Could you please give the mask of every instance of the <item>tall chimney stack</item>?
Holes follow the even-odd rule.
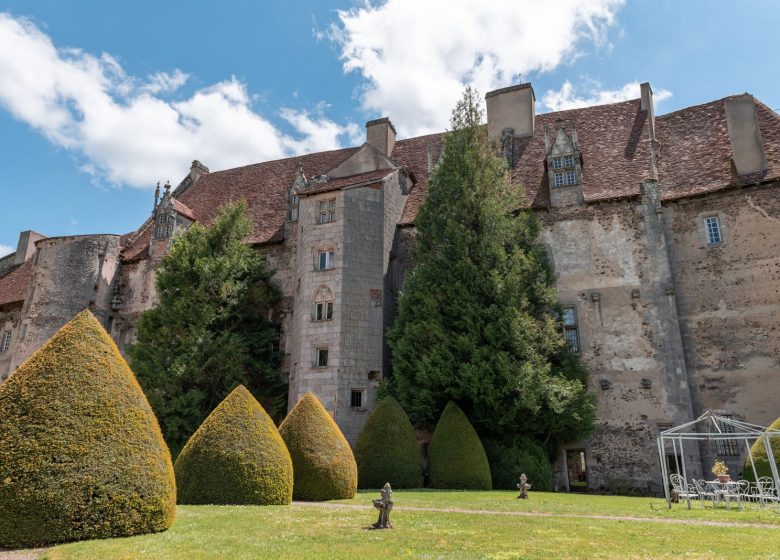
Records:
[[[490,140],[501,140],[504,129],[513,129],[515,137],[529,137],[533,135],[535,115],[535,96],[534,91],[530,83],[524,83],[488,92],[485,97],[487,109],[488,131]]]
[[[389,157],[393,151],[396,139],[396,131],[392,123],[388,117],[378,119],[366,122],[367,138],[366,142]]]
[[[767,170],[767,164],[753,96],[746,93],[726,100],[725,105],[726,120],[732,151],[732,158],[738,175],[743,175]]]

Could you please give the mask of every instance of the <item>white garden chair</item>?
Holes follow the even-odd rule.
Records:
[[[683,480],[682,476],[678,474],[673,474],[669,477],[673,490],[677,493],[679,500],[695,499],[699,497],[699,495],[696,489]]]
[[[759,477],[756,487],[758,491],[757,496],[763,505],[767,502],[780,502],[780,498],[778,497],[773,480],[769,477]]]
[[[695,487],[699,499],[703,505],[704,500],[710,500],[714,507],[717,500],[717,496],[715,492],[709,486],[705,480],[701,480],[693,479],[693,483]]]

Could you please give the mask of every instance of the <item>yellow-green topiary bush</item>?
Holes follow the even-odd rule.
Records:
[[[381,488],[386,482],[390,482],[393,488],[416,488],[421,486],[421,469],[417,441],[414,430],[406,413],[395,398],[388,396],[380,401],[367,420],[363,429],[355,444],[354,453],[358,468],[358,483],[360,488]]]
[[[156,419],[132,372],[111,339],[91,313],[85,310],[64,326],[0,387],[0,546],[23,547],[75,540],[126,536],[166,530],[174,522],[176,495],[175,480],[169,452],[164,442]]]
[[[751,448],[753,459],[758,477],[772,477],[772,474],[766,447],[762,438],[754,442]],[[780,437],[770,435],[770,444],[775,461],[777,465],[778,471],[780,471]],[[754,481],[754,475],[752,466],[750,462],[750,457],[747,457],[743,468],[743,477],[748,480]],[[768,427],[768,430],[780,430],[780,417]]]
[[[453,489],[488,490],[492,488],[491,472],[484,448],[476,432],[466,416],[454,402],[448,402],[436,426],[429,448],[429,464],[430,486],[434,488]]]
[[[185,445],[174,465],[177,482],[179,503],[186,504],[277,505],[286,505],[291,502],[293,487],[293,467],[289,452],[276,427],[261,405],[244,386],[238,386],[215,408]]]
[[[279,430],[292,458],[295,478],[294,482],[293,497],[299,500],[321,501],[337,499],[346,499],[354,497],[357,487],[357,468],[351,448],[337,425],[314,394],[307,392],[298,402],[281,424]]]

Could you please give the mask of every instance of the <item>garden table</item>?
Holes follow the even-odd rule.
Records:
[[[730,509],[731,500],[735,500],[740,507],[742,507],[740,499],[740,489],[738,481],[733,480],[726,482],[722,482],[718,480],[713,480],[711,481],[705,481],[708,488],[714,494],[713,506],[717,506],[717,502],[722,501],[726,504],[726,507]]]

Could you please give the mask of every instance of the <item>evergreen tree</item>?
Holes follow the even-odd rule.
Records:
[[[157,271],[156,284],[159,303],[142,314],[136,324],[137,342],[129,348],[132,366],[159,420],[166,440],[175,456],[211,411],[238,385],[245,385],[272,416],[279,417],[286,409],[287,386],[279,374],[280,353],[273,349],[273,342],[278,335],[277,326],[269,320],[274,305],[280,297],[278,290],[269,283],[272,273],[261,254],[241,240],[252,230],[244,201],[221,210],[213,224],[208,228],[196,223],[175,239]]]
[[[468,88],[454,111],[441,158],[430,177],[427,195],[415,222],[419,234],[413,256],[416,265],[409,275],[399,302],[399,312],[389,337],[393,360],[393,377],[384,389],[396,397],[417,426],[431,426],[450,400],[456,401],[482,436],[511,437],[523,432],[554,447],[561,439],[574,439],[586,435],[592,427],[595,407],[585,388],[586,370],[576,354],[569,350],[562,336],[554,279],[544,248],[538,243],[539,227],[532,211],[522,209],[522,190],[510,183],[506,165],[488,141],[486,127],[480,125],[482,113],[476,93]]]

